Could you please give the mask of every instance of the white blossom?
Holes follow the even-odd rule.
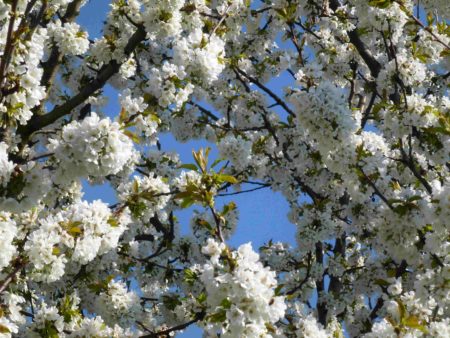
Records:
[[[67,23],[62,24],[61,21],[57,21],[48,25],[48,30],[50,35],[54,40],[57,45],[60,52],[70,55],[79,55],[83,54],[88,50],[89,46],[88,36],[86,32],[80,30],[80,26],[76,23],[71,22],[71,23],[65,22]]]
[[[92,116],[86,118],[81,122],[74,121],[63,128],[62,134],[60,139],[50,139],[49,149],[55,153],[55,157],[59,164],[62,176],[70,178],[87,175],[92,176],[104,176],[118,173],[126,166],[130,164],[129,162],[133,157],[133,142],[121,131],[120,126],[117,122],[113,122],[108,118],[102,119],[94,113]]]

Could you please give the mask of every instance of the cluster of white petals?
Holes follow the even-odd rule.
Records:
[[[14,164],[13,162],[8,160],[8,154],[7,150],[8,146],[4,142],[0,142],[0,185],[4,188],[7,184],[9,181],[10,177],[14,170]]]
[[[63,53],[67,55],[79,55],[83,54],[88,50],[89,46],[89,42],[87,33],[80,30],[80,26],[76,23],[67,23],[62,24],[60,20],[52,23],[47,27],[50,35],[57,45],[59,50]]]
[[[0,213],[0,239],[1,237],[0,246],[0,271],[5,267],[9,265],[10,262],[17,250],[16,246],[12,243],[17,233],[17,227],[13,219],[11,219],[9,214],[5,213]]]
[[[29,238],[24,248],[28,255],[33,266],[33,274],[36,280],[56,281],[63,276],[68,258],[73,262],[82,265],[89,263],[96,257],[106,253],[118,245],[119,238],[125,230],[129,220],[126,214],[114,216],[107,205],[98,200],[91,203],[83,201],[72,205],[56,214],[40,220],[38,227],[30,233]]]
[[[210,333],[220,329],[222,337],[258,337],[267,334],[267,325],[273,324],[283,317],[286,307],[283,297],[275,295],[274,289],[277,285],[276,274],[267,267],[263,266],[259,259],[259,255],[252,250],[251,244],[241,245],[232,255],[230,259],[235,260],[236,265],[227,272],[217,259],[225,248],[223,243],[219,244],[209,239],[207,246],[203,247],[202,252],[211,257],[210,263],[205,264],[201,269],[200,279],[205,286],[208,310],[211,315],[211,322],[206,328]],[[214,324],[214,318],[223,314],[226,319],[224,323]]]
[[[206,337],[278,338],[295,337],[322,338],[365,337],[446,338],[450,336],[450,228],[450,32],[448,0],[156,0],[113,0],[109,2],[80,0],[0,0],[0,338],[47,338],[172,337],[195,324]],[[258,220],[246,221],[255,214],[268,226],[260,231]],[[240,243],[251,241],[260,247]]]
[[[54,152],[54,156],[58,164],[60,173],[63,178],[69,179],[86,176],[102,177],[119,173],[125,167],[132,164],[135,157],[133,143],[128,136],[122,132],[120,124],[116,122],[112,122],[109,118],[102,119],[94,113],[80,122],[74,121],[64,127],[60,138],[56,139],[50,139],[48,147],[50,151]]]

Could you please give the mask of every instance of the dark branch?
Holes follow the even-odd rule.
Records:
[[[68,114],[87,99],[95,92],[103,87],[109,79],[119,71],[121,64],[115,60],[111,60],[108,64],[102,67],[98,74],[98,76],[81,89],[80,92],[61,105],[57,106],[51,111],[44,115],[36,115],[31,118],[26,126],[18,127],[18,133],[24,138],[26,138],[34,132],[57,121],[60,118]],[[130,38],[124,50],[124,55],[129,56],[135,49],[146,37],[146,33],[143,27],[140,27]]]

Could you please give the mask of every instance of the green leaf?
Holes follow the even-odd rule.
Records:
[[[26,186],[26,182],[25,177],[23,173],[20,173],[16,175],[12,175],[10,180],[7,186],[7,191],[6,196],[9,197],[17,198],[17,197],[22,191],[25,187]]]
[[[53,255],[58,256],[59,256],[60,252],[61,253],[60,249],[56,246],[54,248],[53,246],[52,253]]]
[[[197,224],[209,230],[212,230],[213,228],[206,220],[200,219],[196,221],[196,225]]]
[[[413,202],[415,201],[422,200],[422,197],[418,195],[415,195],[407,199],[408,202]]]
[[[197,279],[197,274],[190,269],[185,269],[184,272],[184,281],[188,284],[192,286]]]
[[[136,193],[139,191],[139,182],[136,180],[134,180],[133,185],[133,192]]]
[[[76,237],[82,234],[82,232],[83,232],[81,228],[77,226],[73,226],[69,228],[67,232],[73,237]]]
[[[174,310],[177,306],[182,304],[182,302],[180,300],[178,295],[165,295],[161,298],[163,298],[163,302],[166,307],[170,310]]]
[[[360,160],[371,156],[372,154],[372,153],[368,151],[364,148],[364,144],[362,143],[356,147],[357,161],[361,161]]]
[[[276,334],[276,330],[274,326],[270,323],[266,322],[265,325],[266,329],[271,333]]]
[[[123,123],[127,120],[128,116],[128,114],[126,110],[122,107],[122,108],[119,115],[119,120],[122,124]]]
[[[196,298],[199,303],[204,303],[207,299],[207,297],[205,293],[203,292]]]
[[[128,209],[129,207],[131,214],[132,212],[133,217],[138,218],[142,215],[147,208],[147,207],[144,202],[138,202],[128,201],[127,203]]]
[[[423,63],[428,63],[426,62],[430,59],[430,55],[422,48],[418,47],[416,43],[414,42],[412,42],[412,53],[413,57],[417,59]]]
[[[187,197],[191,197],[192,193],[192,191],[184,191],[177,193],[175,196],[176,199],[182,199]]]
[[[2,324],[0,324],[0,333],[10,333],[11,331],[10,332],[9,328]]]
[[[159,126],[161,123],[161,119],[154,113],[150,113],[149,116],[151,121],[156,122]]]
[[[399,181],[392,181],[388,184],[392,187],[393,190],[401,190],[401,185],[397,182]]]
[[[361,36],[366,34],[369,33],[369,28],[365,27],[361,27],[363,28],[357,28],[357,30],[356,30],[358,34],[359,35]]]
[[[221,310],[221,311],[214,313],[209,316],[208,317],[209,321],[215,323],[221,323],[225,321],[226,319],[226,312],[225,310]]]
[[[390,284],[390,283],[382,279],[376,279],[374,283],[380,286],[389,286]]]
[[[433,226],[431,224],[427,224],[422,230],[426,233],[428,232],[432,232],[433,230]]]
[[[107,222],[111,227],[117,227],[119,226],[119,222],[115,219],[112,217],[110,217]]]
[[[421,324],[421,322],[418,317],[413,315],[409,315],[409,316],[403,319],[402,324],[405,326],[419,330],[425,333],[427,333],[426,327],[425,326]]]
[[[226,215],[227,214],[231,211],[236,209],[236,203],[232,201],[233,202],[229,202],[231,203],[225,205],[222,212],[222,215]]]
[[[232,304],[230,300],[227,298],[226,298],[222,300],[220,304],[224,309],[230,309]]]
[[[401,300],[400,299],[396,299],[396,301],[398,305],[399,312],[401,321],[403,322],[404,319],[406,314],[406,310],[405,306]]]
[[[139,196],[144,199],[149,201],[153,201],[155,196],[154,195],[152,192],[148,191],[145,191],[141,193],[140,192]]]
[[[284,285],[285,284],[280,284],[275,288],[274,293],[274,295],[277,296],[281,295],[281,290],[283,289]]]
[[[58,338],[60,337],[59,333],[55,327],[52,325],[55,325],[51,322],[47,323],[46,322],[46,326],[41,334],[42,337],[47,338]]]
[[[396,269],[388,269],[387,272],[387,276],[391,278],[392,278],[396,276]]]
[[[134,133],[129,130],[124,130],[123,133],[130,138],[133,142],[138,143],[140,143],[139,137]]]
[[[204,152],[203,149],[201,149],[197,152],[193,151],[192,154],[197,165],[200,168],[203,173],[206,173],[207,169],[207,164],[208,160],[207,159],[210,149],[211,148],[207,147]]]
[[[369,6],[378,8],[383,9],[389,8],[393,3],[395,1],[391,0],[371,0],[368,2]]]
[[[427,24],[428,26],[432,26],[434,24],[435,18],[433,12],[429,11],[431,12],[428,12],[426,18]]]
[[[183,164],[178,167],[180,169],[187,169],[191,170],[198,171],[198,169],[196,165],[191,163],[186,163],[188,164]]]
[[[157,18],[163,22],[167,22],[172,18],[173,14],[171,12],[167,11],[161,11],[159,17]]]
[[[233,184],[237,184],[239,181],[234,177],[230,175],[222,174],[217,174],[217,178],[221,181],[223,182],[227,182]]]
[[[403,203],[403,200],[402,199],[398,199],[394,198],[392,199],[388,199],[388,202],[391,204],[399,204]]]
[[[195,201],[191,198],[185,198],[180,205],[182,209],[183,208],[187,208],[191,206]]]
[[[80,313],[78,309],[73,303],[71,297],[70,297],[66,295],[62,300],[59,305],[59,312],[63,315],[64,319],[64,322],[68,323],[72,321],[72,319],[80,316]]]

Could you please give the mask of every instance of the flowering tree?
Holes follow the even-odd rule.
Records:
[[[450,79],[450,7],[447,0],[226,0],[113,0],[101,37],[92,41],[75,21],[85,0],[2,0],[0,10],[0,337],[169,337],[195,323],[210,337],[450,337],[449,255],[450,183],[450,102],[448,94]],[[236,228],[239,206],[232,202],[219,207],[215,199],[229,189],[239,190],[250,193],[263,188],[281,192],[290,205],[289,220],[297,226],[297,247],[270,241],[259,249],[246,244],[234,249],[226,243]],[[216,145],[221,159],[210,158],[208,149],[194,151],[192,163],[181,163],[176,154],[162,151],[158,139],[159,132],[171,132],[178,141],[204,139]],[[92,184],[110,184],[118,196],[116,205],[83,201],[82,181]],[[107,83],[117,89],[120,105],[114,120],[102,114],[106,98],[102,89]],[[193,206],[195,210],[191,219],[192,236],[180,236],[176,211]],[[281,91],[271,86],[280,74],[292,78]]]

